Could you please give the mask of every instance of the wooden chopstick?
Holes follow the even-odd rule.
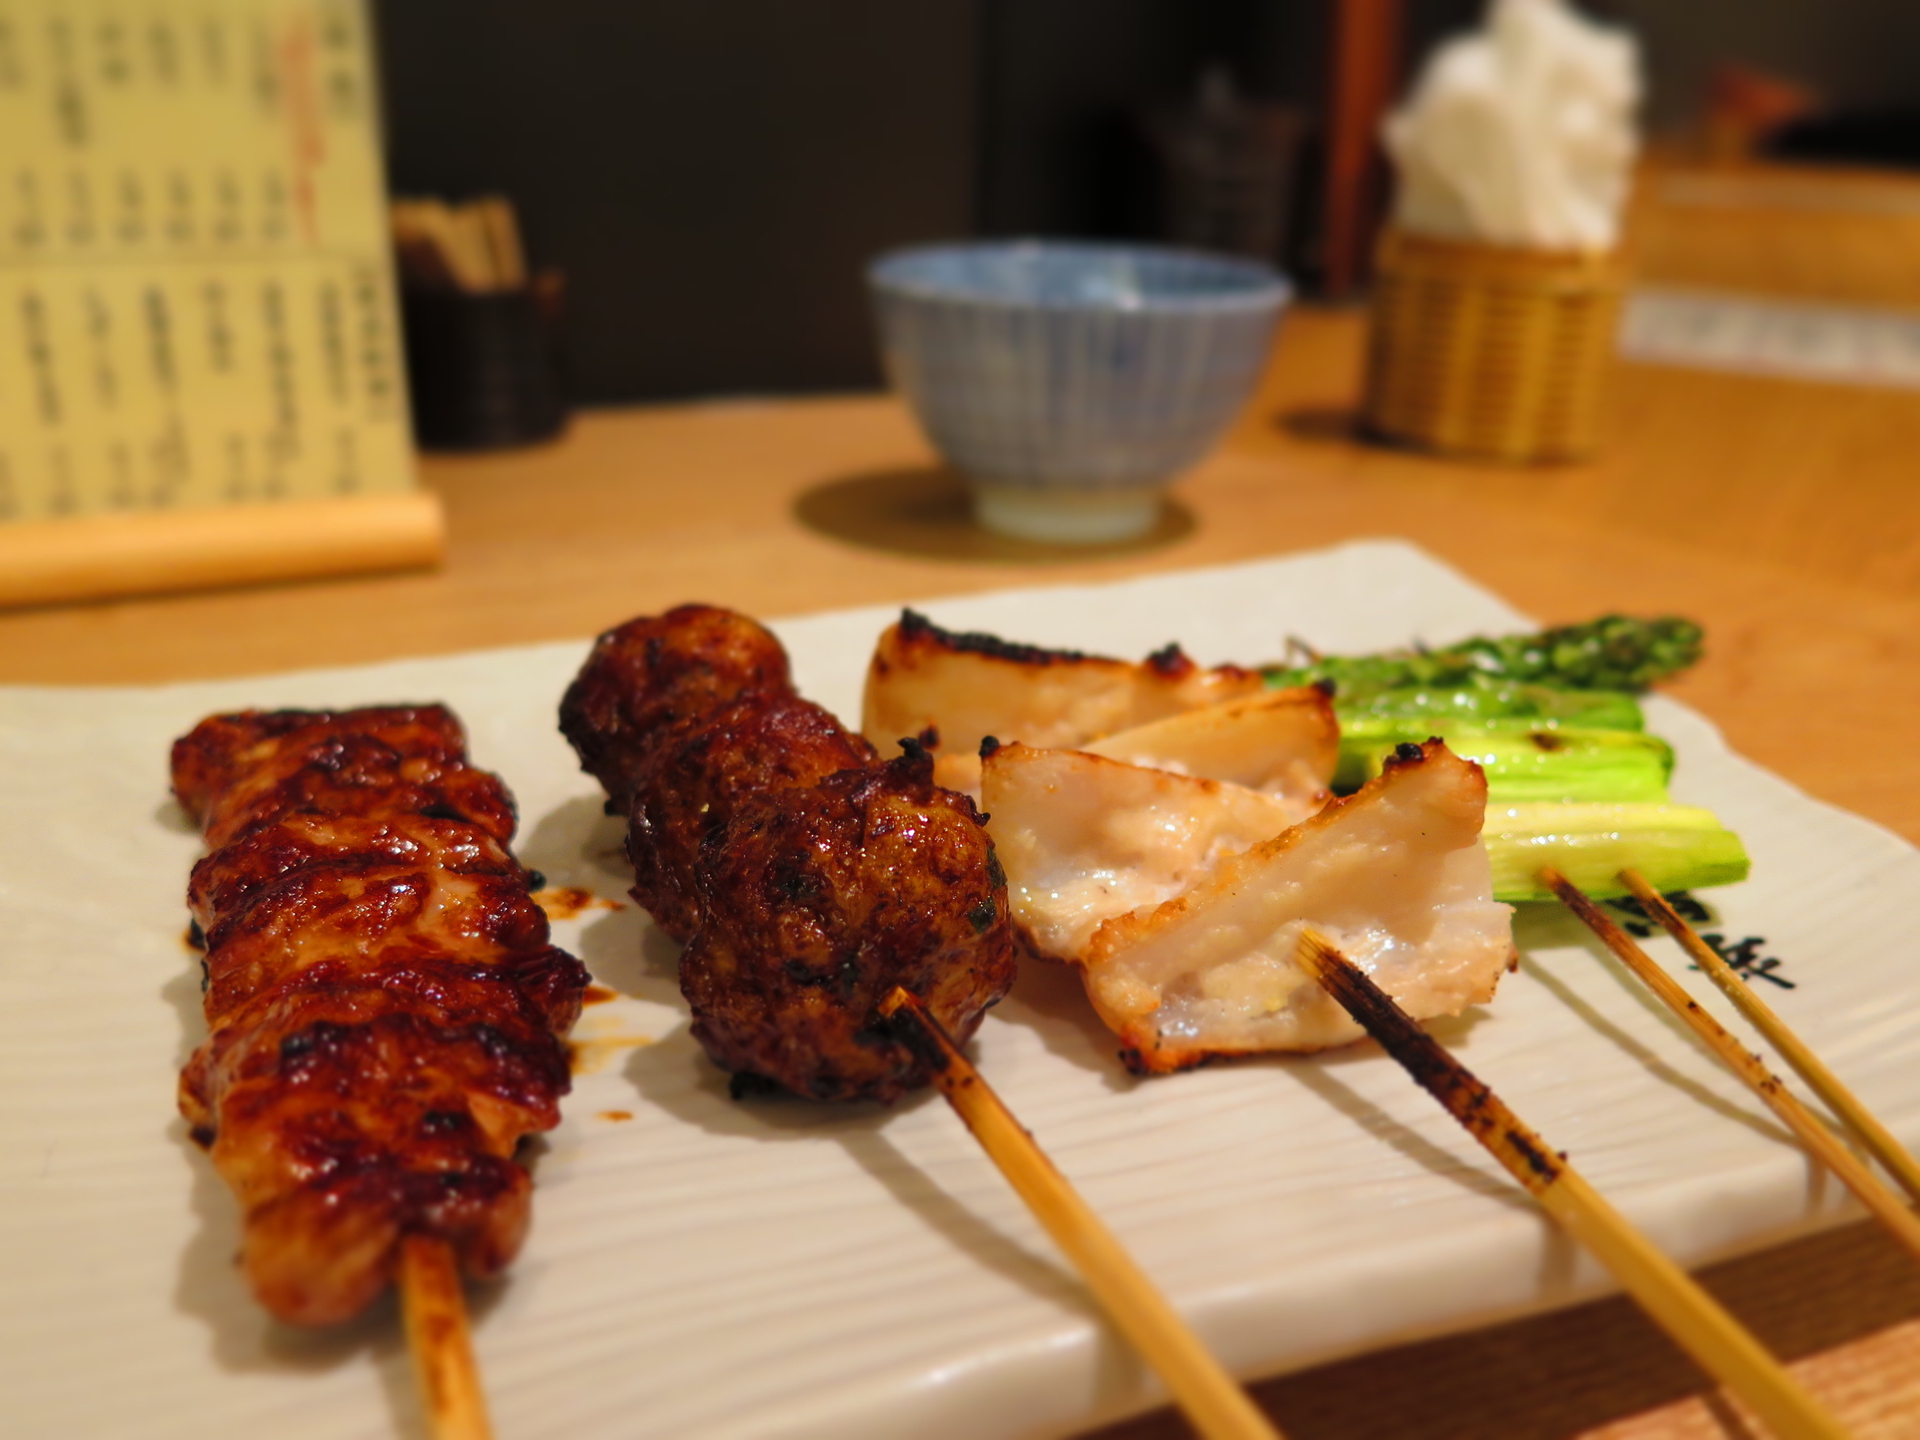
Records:
[[[1540,879],[1598,936],[1617,957],[1693,1030],[1708,1048],[1764,1101],[1816,1159],[1827,1166],[1912,1255],[1920,1259],[1920,1221],[1823,1122],[1788,1090],[1763,1062],[1711,1016],[1590,898],[1551,866],[1539,871]]]
[[[1557,1153],[1326,939],[1310,929],[1303,931],[1296,954],[1301,965],[1536,1198],[1548,1213],[1601,1261],[1655,1322],[1706,1370],[1749,1405],[1782,1440],[1842,1440],[1846,1433],[1744,1328],[1628,1222]]]
[[[527,269],[514,209],[510,201],[500,195],[480,197],[468,206],[484,236],[491,259],[494,285],[498,290],[513,291],[524,288],[527,282]]]
[[[1107,1312],[1143,1357],[1155,1368],[1197,1431],[1208,1440],[1278,1440],[1278,1432],[1207,1349],[983,1079],[936,1020],[911,993],[897,986],[879,1008],[895,1025],[895,1033],[926,1063],[944,1096],[1055,1241],[1076,1266]]]
[[[431,266],[450,277],[456,289],[469,293],[487,293],[495,288],[492,257],[485,236],[476,221],[434,197],[397,202],[389,209],[403,258],[417,266]]]
[[[455,289],[472,295],[522,291],[528,282],[526,261],[512,203],[502,196],[484,196],[465,205],[452,206],[436,198],[395,198],[390,205],[390,218],[396,246],[407,278],[430,287]]]
[[[471,1340],[460,1274],[450,1246],[437,1236],[409,1235],[402,1240],[399,1280],[405,1328],[432,1440],[491,1440],[491,1430]]]
[[[1637,871],[1625,868],[1619,875],[1652,917],[1658,921],[1786,1061],[1852,1131],[1915,1201],[1920,1201],[1920,1164],[1754,991]]]

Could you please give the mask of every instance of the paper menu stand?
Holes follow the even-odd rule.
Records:
[[[360,0],[0,0],[0,604],[18,604],[434,563],[444,547],[438,499],[416,488],[388,238],[368,12]]]

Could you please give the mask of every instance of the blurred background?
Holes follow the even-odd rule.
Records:
[[[384,0],[376,6],[392,188],[399,194],[506,194],[518,207],[533,265],[565,271],[564,359],[572,398],[591,404],[703,394],[851,389],[881,382],[861,270],[877,251],[932,238],[1037,234],[1174,239],[1273,258],[1321,295],[1349,295],[1361,281],[1384,195],[1376,122],[1437,40],[1478,20],[1476,0],[700,0]],[[1584,9],[1638,30],[1650,73],[1646,113],[1655,151],[1726,162],[1769,151],[1828,161],[1920,166],[1920,13],[1911,0],[1593,0]]]

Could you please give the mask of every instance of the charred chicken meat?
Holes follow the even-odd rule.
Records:
[[[1262,695],[1267,689],[1260,673],[1229,665],[1205,670],[1172,643],[1139,663],[1010,641],[983,632],[949,632],[909,608],[878,639],[869,668],[863,700],[863,733],[876,744],[931,728],[937,737],[936,762],[943,784],[978,792],[980,746],[987,737],[1042,747],[1072,748],[1201,708]]]
[[[882,763],[873,746],[793,690],[785,650],[763,626],[723,608],[689,605],[623,625],[601,637],[561,705],[561,729],[610,796],[609,811],[626,814],[636,899],[665,931],[686,943],[679,976],[693,1015],[693,1033],[716,1063],[734,1074],[735,1094],[771,1084],[817,1099],[891,1101],[929,1079],[913,1052],[890,1036],[875,1007],[898,984],[915,993],[950,1032],[963,1040],[1011,984],[1015,963],[1003,877],[979,814],[967,798],[936,786],[926,746],[908,738],[899,757]]]
[[[550,945],[546,918],[529,893],[529,874],[506,848],[516,825],[511,799],[498,777],[467,765],[460,725],[444,707],[424,705],[323,712],[244,713],[209,717],[173,746],[173,789],[211,847],[192,873],[188,902],[204,942],[205,1009],[211,1033],[180,1076],[180,1108],[245,1209],[242,1265],[260,1302],[278,1318],[301,1324],[337,1323],[364,1308],[392,1280],[402,1237],[420,1232],[446,1240],[469,1275],[494,1275],[515,1256],[528,1226],[531,1177],[512,1155],[523,1134],[553,1127],[570,1079],[564,1037],[578,1015],[587,975],[577,960]]]

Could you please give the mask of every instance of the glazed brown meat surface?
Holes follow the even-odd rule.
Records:
[[[390,1283],[402,1235],[421,1232],[447,1239],[469,1275],[494,1275],[513,1258],[527,1229],[531,1179],[511,1156],[522,1134],[553,1127],[570,1080],[564,1037],[577,1017],[587,977],[578,960],[548,944],[548,924],[507,844],[516,825],[511,799],[498,777],[467,765],[460,725],[445,708],[430,705],[329,712],[247,713],[209,717],[173,747],[173,789],[212,847],[192,872],[188,902],[205,942],[204,999],[210,1034],[181,1075],[179,1106],[245,1210],[242,1263],[259,1301],[281,1320],[327,1324],[355,1315]]]
[[[893,1100],[930,1079],[911,1051],[891,1038],[877,1016],[877,1004],[898,984],[919,995],[946,1027],[963,1040],[1012,983],[1014,962],[1003,876],[972,802],[933,784],[931,759],[916,745],[891,762],[792,689],[785,653],[771,633],[747,618],[712,606],[686,606],[634,621],[602,636],[562,704],[562,730],[629,820],[628,848],[635,870],[634,896],[666,931],[686,943],[679,976],[693,1013],[693,1033],[716,1063],[734,1073],[736,1093],[767,1081],[811,1098]]]

